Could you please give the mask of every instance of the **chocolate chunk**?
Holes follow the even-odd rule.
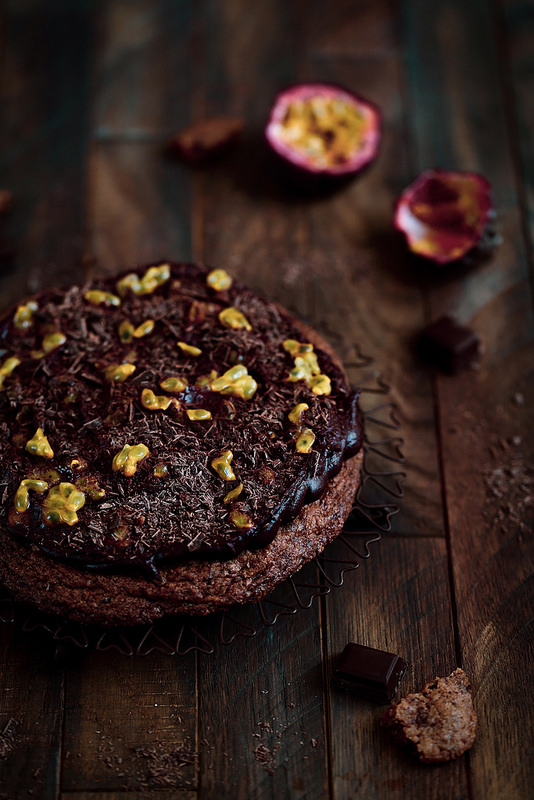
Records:
[[[209,161],[223,153],[241,137],[244,127],[244,123],[240,118],[222,117],[213,117],[194,123],[177,134],[168,144],[167,149],[169,154],[178,156],[192,164],[200,165]]]
[[[472,701],[472,688],[469,680],[463,669],[457,669],[446,678],[438,678],[425,686],[421,693],[413,693],[408,695],[385,712],[382,723],[385,727],[390,728],[394,736],[402,742],[413,746],[420,760],[426,763],[446,762],[458,757],[473,745],[476,734],[477,720]]]
[[[419,342],[420,351],[424,358],[435,363],[447,372],[455,373],[472,366],[481,353],[481,344],[479,336],[469,328],[460,324],[452,316],[443,316],[438,319],[423,329]]]
[[[348,643],[344,649],[338,661],[334,674],[334,681],[339,687],[379,703],[389,703],[397,691],[401,679],[406,669],[406,663],[400,656],[376,649],[353,643]]]

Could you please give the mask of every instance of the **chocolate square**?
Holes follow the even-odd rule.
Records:
[[[334,673],[334,683],[341,688],[376,702],[384,704],[390,702],[397,690],[401,679],[406,669],[406,662],[398,655],[354,643],[348,643],[344,649],[337,663]]]
[[[479,336],[468,327],[460,324],[451,316],[442,316],[422,330],[419,343],[421,355],[426,359],[433,362],[447,372],[454,373],[471,366],[477,359],[481,351],[481,344]]]

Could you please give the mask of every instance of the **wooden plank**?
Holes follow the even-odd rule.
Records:
[[[94,260],[88,264],[87,274],[111,274],[140,265],[171,258],[180,261],[190,260],[192,244],[190,225],[190,202],[191,192],[190,175],[177,165],[169,165],[160,154],[158,146],[152,143],[120,141],[105,142],[93,145],[90,162],[90,206],[89,213],[91,232],[88,250]]]
[[[534,620],[532,581],[534,566],[530,544],[533,517],[531,464],[533,443],[531,414],[534,325],[526,254],[511,155],[518,144],[509,138],[507,111],[496,76],[503,69],[493,32],[496,20],[492,4],[438,3],[431,11],[422,3],[410,3],[411,69],[410,81],[421,115],[413,146],[433,163],[446,155],[449,166],[481,169],[494,185],[505,244],[490,262],[463,276],[453,272],[442,282],[428,285],[430,309],[433,316],[458,307],[464,318],[482,336],[486,349],[479,372],[436,381],[443,454],[443,467],[460,641],[465,668],[472,678],[479,715],[479,740],[469,759],[473,797],[529,797],[534,773],[532,758],[533,709],[522,701],[533,692],[532,672],[519,667],[532,661],[531,631]],[[428,108],[442,120],[442,139],[437,143],[431,120]],[[463,96],[451,91],[452,82],[466,80]],[[448,108],[436,108],[447,97]],[[498,723],[493,709],[501,709]]]
[[[352,56],[326,57],[321,48],[323,18],[319,13],[309,22],[308,45],[311,55],[303,68],[305,79],[321,79],[347,86],[377,104],[383,115],[383,140],[377,160],[352,183],[333,196],[308,206],[307,219],[310,232],[303,263],[309,265],[315,303],[316,322],[349,364],[354,344],[373,359],[373,365],[392,388],[392,397],[401,426],[407,475],[401,513],[392,520],[394,531],[440,536],[445,532],[440,488],[432,381],[414,348],[416,335],[425,323],[426,306],[418,274],[413,270],[402,243],[392,228],[393,204],[402,187],[409,182],[409,166],[405,143],[403,110],[399,101],[402,89],[399,52],[395,53],[390,34],[385,30],[380,41],[375,35],[371,54],[366,46],[365,31],[370,27],[378,31],[385,12],[379,5],[375,18],[368,7],[363,8],[365,24],[355,42]],[[358,30],[359,8],[347,22],[351,29]],[[356,381],[360,374],[348,372]],[[332,11],[335,18],[337,3]]]
[[[94,129],[88,186],[88,250],[97,257],[89,272],[103,274],[155,259],[173,257],[188,259],[190,253],[189,219],[190,183],[186,171],[167,163],[162,156],[161,145],[176,128],[188,122],[190,72],[188,65],[190,28],[188,3],[138,1],[101,4],[99,10],[95,73]],[[64,740],[70,755],[63,760],[62,783],[63,792],[148,792],[153,789],[173,789],[186,797],[195,791],[197,779],[196,695],[196,662],[194,653],[174,658],[158,653],[129,660],[111,652],[84,655],[78,669],[68,672]],[[177,751],[188,749],[188,764],[180,767]]]
[[[302,210],[288,203],[273,174],[271,162],[262,142],[262,127],[276,91],[292,79],[294,64],[290,3],[262,1],[254,4],[254,14],[244,0],[228,0],[211,6],[199,20],[201,62],[197,65],[201,78],[193,104],[199,117],[222,112],[242,115],[249,126],[243,144],[215,168],[200,176],[196,209],[201,249],[196,255],[208,263],[225,268],[263,294],[302,312],[307,306],[307,289],[284,280],[306,234],[301,222]],[[293,797],[324,798],[328,793],[323,704],[321,693],[321,656],[318,605],[266,629],[262,624],[255,639],[235,641],[226,651],[200,660],[200,738],[214,744],[212,768],[202,768],[200,792],[203,798],[219,798],[222,785],[227,794],[241,798]],[[249,621],[254,626],[258,622],[251,610]],[[313,567],[310,579],[318,581]]]
[[[176,800],[177,796],[181,800],[196,800],[197,796],[195,792],[184,791],[180,790],[178,794],[176,790],[168,791],[154,790],[153,792],[102,792],[69,792],[61,794],[60,800],[126,800],[165,800]]]
[[[325,646],[329,655],[327,663],[327,686],[331,684],[332,672],[337,658],[349,640],[401,655],[409,665],[400,687],[399,697],[411,691],[417,691],[436,676],[449,674],[457,665],[452,621],[446,544],[443,539],[418,537],[407,538],[388,536],[381,541],[371,560],[355,573],[348,573],[343,590],[329,595],[326,604]],[[400,748],[379,725],[384,707],[330,687],[329,707],[333,794],[336,799],[389,797],[394,798],[421,797],[433,799],[468,797],[465,759],[450,764],[438,780],[434,769],[421,767],[418,760]]]
[[[524,698],[531,696],[534,686],[532,671],[524,666],[533,662],[534,598],[533,584],[534,564],[532,541],[534,514],[532,465],[533,461],[534,427],[530,410],[534,401],[532,371],[534,348],[526,347],[482,371],[475,382],[469,375],[452,387],[440,387],[441,426],[450,432],[444,439],[445,481],[451,531],[452,559],[458,608],[458,623],[465,667],[473,680],[479,714],[480,743],[470,759],[474,796],[495,799],[502,797],[527,798],[530,794],[534,773],[532,758],[534,714],[531,704],[524,704]],[[524,404],[519,407],[513,397],[524,397]],[[494,403],[493,409],[487,406],[488,391]],[[461,423],[465,436],[459,435]]]
[[[503,64],[503,82],[510,111],[512,129],[515,133],[517,146],[517,161],[516,166],[525,222],[529,235],[530,262],[532,266],[534,255],[534,112],[529,101],[534,89],[534,10],[532,5],[514,0],[501,0],[499,22],[506,33],[501,37]]]
[[[204,799],[220,797],[221,787],[225,787],[226,794],[240,799],[293,797],[324,798],[328,793],[326,768],[327,746],[324,728],[320,626],[318,609],[316,602],[312,609],[299,610],[294,616],[281,618],[273,627],[265,627],[253,612],[242,618],[257,628],[256,638],[240,638],[226,648],[219,647],[214,655],[201,658],[199,666],[200,705],[199,709],[200,739],[207,742],[208,752],[201,760],[200,796]],[[287,586],[284,593],[277,593],[277,599],[295,606],[295,597]],[[308,573],[312,581],[316,579],[315,568]]]
[[[4,264],[0,278],[0,305],[2,310],[16,301],[23,293],[68,280],[80,272],[82,241],[83,176],[87,123],[87,93],[92,25],[92,4],[59,2],[52,8],[28,0],[2,3],[1,134],[1,185],[14,193],[13,211],[2,220],[2,231],[8,245],[18,251],[14,265]],[[0,784],[3,797],[44,796],[52,798],[57,796],[63,708],[63,670],[54,658],[55,644],[47,634],[25,634],[3,623],[0,633],[0,728],[8,752],[0,761]]]
[[[163,154],[163,146],[172,134],[190,122],[192,34],[189,3],[149,2],[145,0],[123,1],[104,5],[99,20],[99,46],[95,82],[98,87],[94,115],[94,139],[91,154],[89,186],[90,252],[97,259],[92,271],[111,272],[163,258],[191,259],[190,207],[191,203],[191,174],[184,166],[166,159]]]
[[[177,770],[173,752],[182,747],[192,754],[198,751],[195,731],[196,697],[195,654],[175,658],[159,653],[144,657],[123,657],[114,652],[82,654],[77,665],[66,673],[64,748],[61,784],[63,791],[110,791],[164,788],[181,789],[196,789],[196,758],[193,754],[188,765]],[[165,763],[173,767],[166,786],[159,776]]]
[[[126,800],[156,800],[174,800],[178,797],[181,800],[196,800],[198,794],[191,792],[180,790],[178,794],[173,790],[169,792],[158,790],[152,792],[102,792],[69,792],[61,794],[60,800]]]
[[[31,795],[50,798],[57,797],[59,761],[61,750],[61,734],[63,711],[63,670],[55,660],[55,644],[49,635],[27,634],[11,625],[0,623],[0,660],[2,664],[0,675],[0,753],[0,797],[8,799]]]
[[[347,25],[356,34],[352,53],[329,44],[327,59],[322,44],[322,19],[318,13],[307,43],[313,57],[306,66],[305,78],[317,77],[346,85],[378,104],[384,115],[384,140],[379,157],[369,170],[330,201],[311,207],[311,250],[334,262],[330,272],[324,269],[316,289],[317,305],[326,318],[323,326],[334,330],[336,317],[343,320],[342,342],[345,348],[355,341],[375,358],[375,365],[392,387],[403,436],[407,478],[401,512],[394,520],[394,530],[404,537],[387,536],[372,548],[370,562],[364,562],[358,572],[346,574],[344,588],[325,599],[324,643],[329,694],[329,727],[333,796],[340,799],[355,797],[459,797],[468,795],[466,761],[457,763],[442,782],[397,747],[379,726],[382,707],[344,694],[330,685],[336,658],[349,640],[400,653],[410,664],[400,694],[417,689],[437,674],[448,674],[457,664],[452,620],[446,544],[444,534],[432,382],[414,352],[413,339],[425,320],[425,302],[420,283],[390,225],[395,195],[409,178],[409,164],[404,142],[400,64],[392,16],[387,17],[392,27],[379,25],[385,10],[365,8],[361,34],[356,10]],[[340,541],[329,552],[330,557],[346,555],[346,548]],[[366,29],[376,32],[371,44],[366,44]]]
[[[15,199],[14,209],[1,224],[8,245],[16,250],[16,267],[5,266],[0,277],[0,304],[2,308],[10,306],[25,292],[35,291],[42,287],[66,283],[81,274],[83,191],[83,175],[87,133],[89,58],[92,30],[92,4],[84,1],[74,5],[63,0],[49,7],[33,0],[5,3],[5,44],[0,98],[3,108],[0,138],[2,186],[11,190]]]

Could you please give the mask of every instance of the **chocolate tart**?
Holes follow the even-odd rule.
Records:
[[[191,264],[159,263],[128,273],[60,291],[48,291],[23,302],[0,321],[0,579],[17,599],[33,603],[42,610],[86,623],[138,624],[171,614],[204,614],[260,598],[320,552],[340,532],[354,500],[362,462],[362,432],[356,393],[350,390],[341,363],[322,337],[277,305],[262,298],[221,271]]]

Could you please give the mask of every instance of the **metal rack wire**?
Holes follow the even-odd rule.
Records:
[[[171,655],[183,655],[195,651],[207,654],[214,653],[218,645],[229,645],[238,637],[252,638],[267,626],[272,626],[281,618],[311,607],[315,599],[343,586],[345,574],[357,569],[371,555],[372,549],[391,528],[391,519],[399,510],[397,502],[403,495],[404,471],[400,425],[389,387],[372,367],[372,361],[355,349],[346,369],[353,383],[361,387],[360,407],[364,422],[364,454],[362,476],[353,507],[340,536],[319,555],[297,573],[284,581],[263,600],[204,617],[169,617],[149,625],[126,628],[106,628],[71,622],[48,616],[15,601],[5,592],[0,595],[0,621],[18,625],[26,632],[45,631],[58,643],[102,652],[114,650],[125,656],[143,656],[155,652]]]

